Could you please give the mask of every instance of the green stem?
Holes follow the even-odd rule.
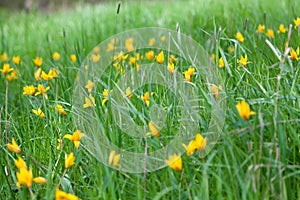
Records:
[[[31,199],[35,199],[32,197],[34,197],[31,187],[27,188],[29,189],[29,191]]]
[[[57,186],[58,189],[67,171],[67,169],[65,169],[63,173]]]
[[[48,171],[47,167],[36,161],[31,155],[27,154],[22,151],[24,154],[26,156],[34,163],[46,171]]]
[[[9,139],[7,135],[9,126],[8,121],[8,82],[5,78],[6,93],[5,94],[5,133],[6,143],[9,143]]]

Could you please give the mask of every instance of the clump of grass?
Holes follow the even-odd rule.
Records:
[[[265,198],[296,199],[300,196],[299,173],[300,146],[299,131],[299,100],[300,96],[299,71],[299,27],[295,26],[300,11],[295,2],[287,1],[278,1],[274,3],[259,1],[250,4],[246,1],[241,0],[236,2],[220,1],[200,2],[196,1],[178,2],[131,2],[123,3],[119,14],[116,16],[116,4],[106,3],[95,6],[78,7],[72,11],[52,13],[45,15],[38,13],[27,13],[10,14],[0,17],[1,54],[0,69],[5,63],[16,69],[17,79],[9,81],[6,74],[1,71],[0,86],[0,98],[1,176],[0,193],[7,198],[53,198],[57,187],[66,192],[74,194],[83,199],[88,198],[116,199],[121,198],[167,198],[193,199],[198,198],[224,199],[256,199]],[[175,29],[176,23],[180,24],[181,33],[189,34],[203,46],[210,55],[214,53],[214,60],[218,71],[224,82],[224,87],[219,89],[226,93],[226,117],[223,132],[214,149],[205,158],[200,158],[197,151],[192,156],[182,155],[182,169],[180,173],[167,167],[151,173],[133,174],[117,171],[99,163],[88,151],[81,146],[77,149],[72,140],[63,139],[66,134],[72,135],[77,128],[72,115],[72,96],[77,73],[83,61],[96,45],[117,32],[147,26],[157,26]],[[22,150],[21,156],[32,169],[35,176],[46,177],[47,185],[32,185],[28,191],[24,186],[20,188],[16,187],[18,170],[13,163],[17,158],[17,154],[9,151],[5,145],[14,138]],[[244,99],[255,114],[243,119],[235,106]],[[39,84],[50,90],[38,95],[23,94],[23,87],[32,85],[37,88]],[[49,76],[50,69],[56,69],[59,74],[48,81],[44,79],[36,80],[34,73],[40,68]],[[65,165],[65,154],[69,155],[74,152],[75,160],[74,167],[69,156],[69,165]],[[43,62],[40,67],[35,66],[33,59],[42,56]],[[284,33],[277,33],[280,23],[288,30]],[[57,111],[57,104],[61,105],[67,115]],[[244,41],[235,38],[238,31],[243,35]],[[20,63],[16,64],[13,60],[13,56],[20,56]],[[259,25],[265,25],[265,31],[256,31]],[[31,112],[40,108],[44,115]],[[118,153],[114,153],[112,161],[117,162]],[[60,54],[59,61],[52,55],[56,52]],[[273,30],[274,38],[270,33],[266,35],[268,29]],[[225,67],[219,68],[221,57]],[[241,56],[248,59],[245,66]],[[99,88],[98,94],[102,96],[103,88]],[[147,91],[141,90],[139,95],[143,95]],[[293,58],[292,49],[296,52]],[[63,145],[57,150],[57,145]],[[5,59],[4,53],[9,57]],[[178,18],[178,12],[182,17]]]

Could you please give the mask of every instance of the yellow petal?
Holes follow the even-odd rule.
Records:
[[[157,137],[160,137],[160,134],[158,129],[159,129],[153,121],[149,121],[148,125],[150,130],[150,132],[145,135],[149,135],[149,133]]]
[[[205,149],[207,142],[207,138],[203,138],[203,136],[201,134],[197,133],[196,136],[195,140],[193,141],[195,141],[195,145],[198,150],[201,151]]]
[[[165,160],[165,163],[171,168],[177,171],[181,171],[182,169],[182,160],[180,156],[181,155],[174,154],[172,156],[171,154],[168,158],[168,160]]]
[[[70,154],[66,156],[65,164],[65,168],[67,169],[71,167],[73,164],[74,166],[75,157],[73,152],[71,153]]]
[[[34,182],[38,184],[46,184],[47,182],[47,180],[45,178],[41,177],[37,177],[33,179]]]
[[[162,50],[158,55],[157,57],[156,55],[156,59],[157,63],[162,64],[164,61],[164,53]]]
[[[72,194],[68,193],[65,192],[60,190],[57,188],[55,194],[55,200],[78,200],[80,199],[76,196]]]
[[[76,149],[78,149],[80,142],[81,141],[76,141],[72,142],[74,143]]]
[[[73,136],[69,134],[66,134],[66,136],[65,134],[63,138],[69,139],[69,140],[73,141]]]
[[[28,170],[27,169],[23,167],[24,168],[21,168],[19,172],[16,173],[18,182],[17,185],[19,188],[22,184],[23,185],[29,188],[32,186],[32,169]]]
[[[105,97],[102,101],[102,106],[108,101],[107,97],[106,99]]]
[[[7,147],[9,150],[10,151],[18,154],[21,153],[21,149],[17,144],[14,139],[13,137],[12,140],[12,144],[8,143],[7,146]]]
[[[17,158],[19,159],[14,161],[14,162],[16,166],[19,170],[22,168],[27,168],[25,161],[20,157]]]
[[[116,166],[118,166],[120,158],[120,154],[116,154],[116,153],[114,150],[110,152],[109,159],[109,165]]]

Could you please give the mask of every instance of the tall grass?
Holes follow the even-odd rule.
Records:
[[[217,59],[222,56],[226,58],[225,67],[217,69],[223,79],[227,105],[224,132],[213,150],[204,158],[199,158],[196,154],[190,157],[183,155],[183,172],[177,172],[167,167],[147,174],[133,174],[116,171],[98,162],[89,152],[82,148],[76,151],[76,164],[67,173],[61,188],[84,199],[300,199],[300,193],[300,134],[300,90],[299,61],[291,60],[283,62],[277,58],[272,48],[283,55],[289,34],[277,34],[278,27],[282,22],[287,28],[300,13],[300,6],[294,1],[250,1],[246,0],[232,1],[192,1],[130,1],[122,2],[120,13],[116,15],[116,3],[105,3],[94,6],[80,6],[72,11],[60,11],[48,14],[36,13],[11,13],[2,9],[0,13],[0,52],[6,52],[11,57],[15,55],[21,55],[21,64],[17,67],[20,72],[19,79],[8,84],[8,106],[5,108],[6,90],[4,78],[0,78],[1,142],[1,182],[0,187],[1,199],[24,199],[29,197],[27,189],[17,189],[16,169],[13,163],[15,155],[7,151],[5,134],[16,139],[22,150],[33,157],[39,163],[48,169],[44,170],[27,156],[23,156],[28,165],[33,166],[33,173],[47,178],[48,182],[46,186],[33,186],[34,199],[50,199],[54,197],[55,188],[60,179],[64,169],[64,154],[75,149],[66,139],[63,151],[56,150],[57,139],[74,132],[76,128],[71,114],[73,86],[80,65],[97,44],[116,33],[138,27],[163,27],[175,30],[178,22],[182,33],[190,35],[206,49],[209,54],[215,53]],[[32,59],[39,55],[45,60],[43,66],[47,69],[57,66],[61,73],[60,78],[50,83],[52,97],[46,102],[23,95],[23,86],[36,83],[33,74],[35,70]],[[246,100],[256,114],[247,122],[239,116],[235,106],[242,99]],[[257,24],[265,24],[266,29],[271,28],[275,31],[275,39],[271,39],[262,34],[256,33]],[[292,28],[292,35],[288,44],[295,49],[300,45],[300,35],[299,30]],[[31,110],[40,106],[45,108],[46,119],[40,119],[32,114]],[[239,69],[237,61],[241,55],[247,55],[250,62],[246,68]],[[63,104],[68,113],[66,117],[57,114],[54,107],[57,102]],[[235,35],[239,30],[245,37],[245,43],[237,43]],[[52,54],[56,50],[62,57],[59,64],[52,59]],[[76,54],[78,60],[72,64],[69,54]],[[226,52],[229,45],[235,48],[234,54]],[[272,43],[267,45],[266,38]]]

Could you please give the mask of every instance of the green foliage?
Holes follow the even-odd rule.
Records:
[[[272,47],[283,57],[288,34],[278,34],[277,30],[281,23],[288,27],[299,16],[300,8],[294,1],[285,0],[265,1],[260,0],[254,1],[245,0],[233,1],[195,1],[145,1],[122,2],[120,14],[116,15],[116,5],[112,3],[105,3],[94,6],[81,6],[71,11],[61,11],[45,15],[40,13],[17,13],[0,12],[0,53],[7,52],[10,58],[15,55],[21,55],[21,64],[16,67],[20,73],[19,79],[8,84],[8,108],[5,107],[6,92],[5,79],[1,73],[0,84],[0,106],[1,114],[0,123],[1,149],[0,153],[1,173],[0,193],[3,199],[26,199],[29,195],[27,189],[16,187],[16,168],[12,162],[17,156],[7,150],[6,144],[13,136],[26,155],[31,155],[36,161],[48,169],[45,170],[27,156],[22,157],[33,169],[33,175],[47,177],[48,185],[34,185],[32,189],[36,199],[50,199],[54,197],[55,189],[64,171],[64,154],[75,150],[76,162],[67,172],[67,178],[62,184],[62,190],[75,194],[82,199],[268,199],[300,199],[300,165],[300,61],[292,60],[282,63],[273,52]],[[62,138],[65,134],[72,134],[76,129],[71,113],[73,85],[81,63],[97,44],[116,33],[138,27],[163,27],[175,30],[177,22],[180,26],[181,32],[190,35],[204,47],[209,54],[215,53],[217,61],[220,57],[226,58],[225,67],[218,69],[224,81],[224,90],[227,99],[226,122],[223,132],[213,150],[204,158],[200,158],[195,154],[189,157],[185,153],[182,157],[183,165],[183,172],[177,172],[167,167],[147,174],[130,174],[114,170],[101,164],[83,148],[76,150],[70,141],[64,140],[64,150],[56,150],[57,140]],[[23,86],[37,83],[33,75],[36,69],[32,61],[38,55],[43,57],[43,69],[47,71],[56,66],[60,72],[60,78],[49,83],[51,97],[46,101],[23,95]],[[244,98],[256,114],[246,121],[239,117],[235,104]],[[293,28],[289,46],[295,49],[300,46],[300,31]],[[256,29],[259,24],[265,24],[266,29],[271,28],[275,33],[275,39],[266,37],[264,33],[256,33]],[[237,62],[241,55],[247,55],[250,63],[244,68],[239,68]],[[67,111],[67,116],[59,115],[55,110],[55,103],[61,103]],[[46,118],[42,120],[30,111],[39,107],[45,112]],[[245,43],[238,43],[235,39],[235,34],[239,31],[245,36]],[[60,53],[62,59],[58,62],[53,60],[52,55],[55,51]],[[70,54],[75,54],[77,58],[75,64],[69,59]],[[229,46],[236,48],[233,54],[226,51]],[[271,46],[266,43],[266,38],[271,42]]]

